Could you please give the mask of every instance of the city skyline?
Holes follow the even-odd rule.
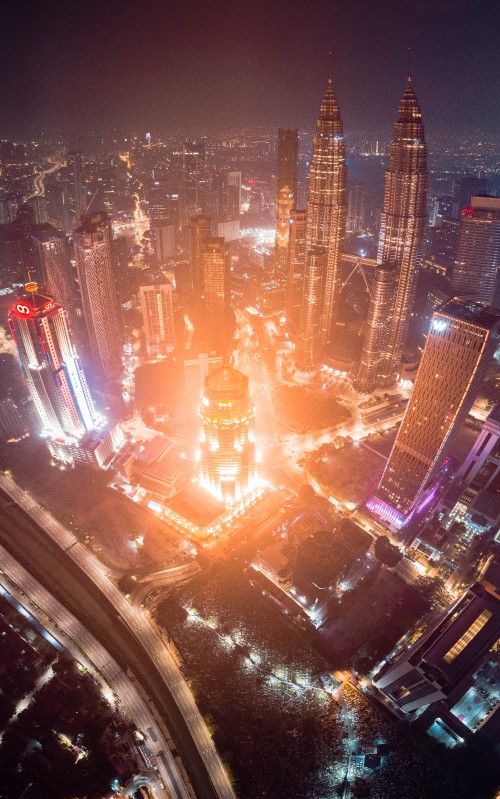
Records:
[[[493,11],[462,2],[390,0],[381,7],[364,0],[294,5],[282,1],[178,5],[150,0],[138,9],[127,0],[73,7],[49,0],[21,18],[16,7],[6,8],[0,28],[0,101],[6,109],[5,130],[18,126],[26,136],[0,134],[0,793],[7,799],[81,796],[162,799],[322,799],[326,798],[495,799],[500,760],[500,202]],[[473,119],[482,133],[464,133]]]

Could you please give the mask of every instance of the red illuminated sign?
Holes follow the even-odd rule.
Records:
[[[25,315],[29,315],[30,314],[30,310],[28,306],[21,304],[17,304],[16,306],[16,310],[21,314]]]

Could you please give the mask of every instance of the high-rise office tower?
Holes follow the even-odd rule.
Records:
[[[454,181],[452,187],[452,216],[459,221],[463,208],[470,208],[472,196],[487,193],[487,179],[481,176],[468,174],[461,177]]]
[[[190,249],[191,271],[191,279],[194,296],[197,302],[201,299],[203,292],[203,255],[206,244],[212,236],[212,220],[211,216],[199,215],[191,218],[190,225]]]
[[[318,325],[323,303],[324,285],[328,262],[328,248],[319,246],[307,248],[307,239],[306,242],[306,253],[304,266],[303,289],[303,297],[300,326],[298,341],[298,362],[304,368],[311,368],[316,362],[320,349],[320,341]]]
[[[470,207],[462,210],[456,259],[452,270],[451,285],[453,291],[464,299],[470,299],[490,305],[494,304],[500,266],[500,198],[487,196],[473,196]]]
[[[71,338],[65,310],[53,298],[34,293],[18,300],[11,308],[9,314],[9,325],[16,344],[22,371],[39,417],[42,435],[48,438],[51,449],[60,443],[75,444],[86,432],[95,429],[98,419],[80,362]]]
[[[111,378],[117,377],[121,371],[121,310],[118,300],[113,270],[112,255],[112,235],[108,215],[104,212],[82,217],[81,224],[73,236],[79,284],[85,320],[95,366],[102,375]]]
[[[254,489],[256,477],[255,432],[255,413],[250,394],[248,377],[229,366],[224,366],[209,374],[206,379],[200,408],[201,424],[200,449],[200,482],[208,490],[229,506],[238,501]]]
[[[303,300],[304,268],[305,268],[306,244],[307,214],[305,210],[292,210],[291,214],[288,253],[288,266],[286,312],[288,322],[294,329],[298,330],[300,325]]]
[[[72,312],[75,298],[73,288],[73,282],[66,240],[65,236],[52,225],[44,225],[32,228],[31,237],[38,254],[38,258],[42,266],[41,271],[43,275],[47,293],[65,308],[68,313]]]
[[[443,195],[435,198],[430,216],[430,227],[435,227],[440,228],[442,225],[443,219],[450,219],[453,215],[453,198],[448,195]]]
[[[217,236],[222,237],[227,241],[239,240],[241,199],[241,171],[222,169],[215,173],[212,183],[212,204],[216,225]]]
[[[364,205],[365,187],[363,183],[357,181],[350,184],[348,199],[347,226],[347,231],[351,233],[357,233],[362,232],[364,225]]]
[[[160,181],[155,181],[148,189],[147,196],[149,207],[150,229],[155,261],[158,266],[166,264],[168,260],[175,256],[175,226],[171,215],[171,211],[166,186]]]
[[[484,379],[489,365],[500,340],[500,312],[477,303],[465,303],[456,297],[446,302],[433,316],[415,383],[404,417],[375,497],[368,504],[369,508],[390,521],[396,527],[404,526],[414,512],[422,508],[431,497],[450,444],[467,416]]]
[[[426,201],[428,184],[427,163],[427,151],[421,110],[412,85],[412,78],[408,77],[406,89],[398,109],[397,120],[394,127],[394,137],[390,147],[390,162],[386,175],[383,211],[381,217],[381,227],[377,261],[381,263],[391,263],[397,265],[398,277],[394,305],[393,320],[388,352],[390,357],[389,366],[381,362],[381,373],[391,376],[389,383],[394,379],[399,369],[403,350],[406,343],[416,287],[426,220]]]
[[[183,225],[188,224],[192,216],[203,214],[205,210],[207,186],[206,171],[206,157],[205,144],[201,142],[184,142],[182,156],[182,175]]]
[[[163,266],[171,259],[175,257],[176,252],[175,243],[175,227],[168,218],[163,218],[153,217],[150,222],[150,226],[152,242],[156,264]]]
[[[74,151],[68,153],[66,160],[66,164],[70,174],[70,178],[69,205],[73,218],[68,220],[71,225],[75,224],[79,224],[81,216],[84,212],[86,207],[86,200],[83,187],[83,162],[81,153]]]
[[[229,343],[229,323],[228,316],[230,308],[230,269],[228,249],[223,238],[210,238],[205,245],[203,253],[203,293],[206,324],[207,342],[209,349],[223,355],[226,351]]]
[[[367,326],[356,384],[358,390],[364,392],[372,392],[377,386],[378,379],[382,378],[382,382],[388,377],[381,374],[381,364],[388,364],[388,354],[389,338],[392,326],[394,297],[397,269],[396,264],[386,263],[376,265],[374,280],[372,285],[367,322]]]
[[[445,611],[413,645],[405,650],[395,662],[388,663],[375,678],[374,683],[402,712],[410,713],[439,701],[448,705],[448,696],[452,706],[471,685],[473,676],[496,646],[500,632],[500,587],[488,582],[474,584]],[[475,705],[472,698],[470,704]]]
[[[330,78],[322,101],[313,141],[311,165],[309,171],[309,192],[307,206],[307,250],[305,270],[305,292],[298,357],[305,367],[314,366],[323,347],[331,342],[341,288],[341,257],[345,234],[347,209],[346,186],[347,173],[346,162],[346,147],[339,107]],[[316,274],[321,261],[319,254],[321,247],[327,252],[323,276]]]
[[[241,186],[241,172],[227,169],[218,169],[213,176],[207,205],[208,213],[213,215],[215,232],[218,237],[223,237],[227,242],[239,240],[240,230]]]
[[[276,208],[275,273],[274,277],[281,284],[285,284],[287,273],[287,252],[289,236],[289,226],[292,208],[296,208],[297,200],[298,131],[295,129],[280,129],[278,131],[277,166],[276,199]]]
[[[164,280],[160,282],[140,286],[140,295],[141,309],[144,326],[147,353],[149,357],[159,354],[164,354],[175,346],[175,335],[172,296],[172,286],[170,282]]]

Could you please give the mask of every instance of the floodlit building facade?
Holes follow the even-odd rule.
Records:
[[[394,294],[397,273],[396,264],[383,263],[376,266],[374,280],[372,285],[366,331],[359,370],[357,375],[356,388],[363,392],[372,392],[377,386],[378,379],[381,372],[381,364],[387,364],[389,341],[393,317]]]
[[[439,474],[444,465],[449,445],[464,421],[484,380],[487,370],[500,340],[500,312],[480,304],[468,304],[454,297],[433,314],[431,325],[412,393],[399,431],[375,497],[368,504],[368,508],[390,521],[396,527],[401,527],[428,502]]]
[[[472,196],[470,208],[462,208],[456,260],[452,272],[451,285],[453,292],[463,298],[498,306],[500,302],[495,302],[495,295],[498,283],[498,275],[500,267],[500,198],[487,196]]]
[[[298,330],[300,325],[303,301],[304,272],[306,253],[306,242],[307,214],[305,210],[292,210],[289,225],[289,240],[287,253],[288,263],[287,291],[286,300],[286,314],[288,323]]]
[[[192,218],[190,222],[190,245],[191,267],[191,278],[194,296],[197,301],[200,301],[203,293],[203,254],[207,243],[213,234],[213,222],[211,216],[199,215]]]
[[[62,306],[50,297],[35,293],[18,300],[11,308],[9,314],[9,326],[16,344],[22,372],[40,420],[40,431],[48,440],[51,451],[58,449],[58,445],[71,445],[76,443],[87,433],[95,429],[99,421],[80,362],[72,341],[65,311]]]
[[[175,334],[172,295],[172,285],[169,281],[140,286],[140,299],[145,335],[146,350],[149,357],[159,354],[164,354],[175,346]]]
[[[224,366],[209,374],[206,379],[200,408],[201,424],[200,447],[200,483],[227,506],[237,502],[253,490],[256,484],[255,421],[255,413],[250,394],[248,377],[229,366]]]
[[[230,270],[228,248],[223,238],[210,238],[206,244],[203,253],[203,292],[206,322],[207,342],[210,350],[215,350],[218,354],[222,354],[226,351],[228,344],[228,314],[230,306]]]
[[[78,277],[84,314],[94,362],[98,371],[103,375],[110,378],[117,378],[122,371],[121,352],[121,311],[116,290],[112,258],[112,235],[108,215],[104,212],[82,217],[80,226],[73,235]]]
[[[309,171],[309,190],[307,206],[307,250],[304,277],[305,290],[300,337],[298,347],[298,360],[306,369],[316,365],[321,349],[331,343],[341,290],[341,258],[345,236],[347,209],[346,186],[347,175],[346,158],[346,147],[339,107],[330,78],[321,105],[313,143],[311,163]],[[317,275],[319,247],[326,251],[326,259],[322,265],[322,275]]]

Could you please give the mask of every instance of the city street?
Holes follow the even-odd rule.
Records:
[[[218,754],[189,688],[172,657],[154,628],[140,609],[131,605],[109,579],[104,566],[79,543],[77,539],[40,506],[10,478],[3,474],[0,478],[0,487],[13,501],[17,502],[52,539],[56,542],[93,582],[102,594],[115,608],[118,616],[126,625],[140,644],[157,671],[158,677],[165,685],[181,714],[208,776],[215,795],[221,798],[234,799],[234,793],[223,764]]]
[[[2,568],[0,575],[0,585],[23,605],[30,614],[39,620],[41,625],[73,655],[77,661],[91,673],[96,673],[104,678],[110,690],[123,704],[137,728],[143,734],[148,746],[157,759],[158,771],[168,791],[168,796],[174,796],[180,799],[187,799],[189,795],[167,743],[149,710],[130,680],[95,637],[10,555],[4,547],[0,546],[0,556]],[[167,795],[157,780],[155,788],[157,799],[166,799]],[[19,713],[30,701],[27,696],[22,706],[18,708]],[[165,764],[162,758],[157,757],[162,751],[165,755]]]

